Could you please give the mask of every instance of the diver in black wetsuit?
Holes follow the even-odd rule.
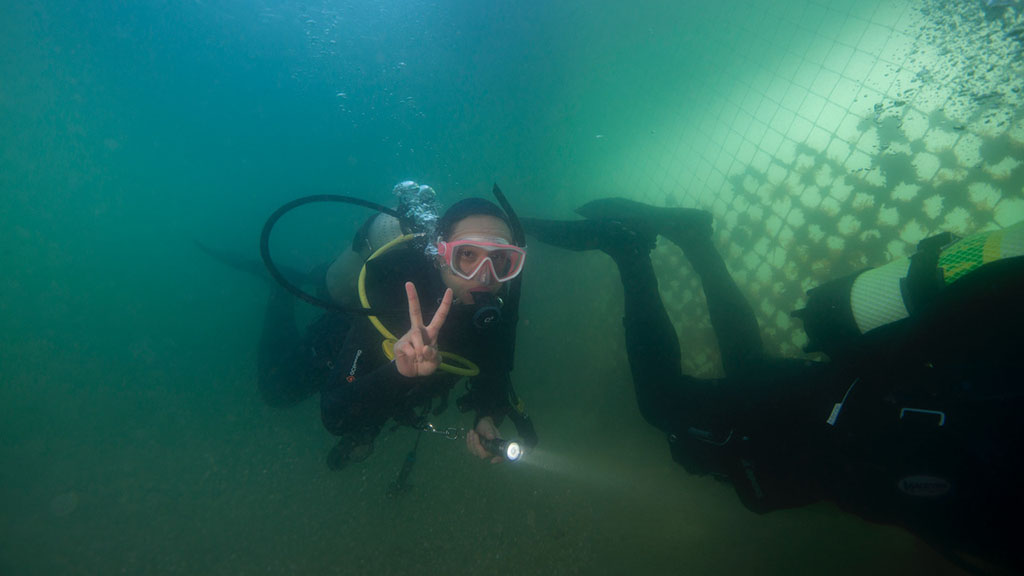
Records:
[[[259,385],[264,398],[272,405],[289,405],[320,391],[323,424],[328,431],[342,437],[327,458],[332,470],[363,459],[372,452],[373,441],[388,420],[422,429],[437,397],[442,399],[434,414],[447,406],[448,394],[462,376],[468,376],[468,392],[456,401],[460,410],[477,412],[473,428],[465,434],[469,452],[496,462],[502,459],[484,448],[483,441],[496,438],[504,416],[510,416],[528,446],[537,442],[531,425],[512,387],[509,373],[512,368],[516,312],[502,314],[503,298],[518,297],[512,289],[525,261],[525,249],[516,245],[506,212],[489,201],[472,197],[454,204],[437,223],[436,257],[424,254],[425,239],[400,242],[368,260],[365,271],[365,296],[372,310],[408,310],[400,316],[381,314],[379,327],[368,318],[331,310],[311,325],[303,339],[295,326],[292,295],[279,289],[268,304],[260,348]],[[373,225],[364,226],[350,250],[358,256],[365,239],[375,249],[383,242],[373,239]],[[336,283],[323,289],[336,300],[349,298],[346,287]],[[384,347],[385,331],[404,334]],[[335,264],[345,268],[348,258],[343,255]]]
[[[280,285],[274,284],[262,262],[212,248],[201,242],[194,241],[199,249],[216,260],[232,268],[272,282],[272,291],[265,308],[258,353],[258,388],[263,399],[269,406],[284,407],[293,405],[309,397],[319,389],[330,370],[332,354],[340,348],[350,325],[349,315],[336,311],[327,312],[306,328],[302,335],[295,321],[295,297]],[[285,267],[279,267],[279,271],[292,285],[312,287],[321,299],[327,297],[329,284],[325,282],[328,265],[316,267],[308,273]]]
[[[351,316],[340,309],[329,310],[307,327],[304,334],[300,333],[295,321],[296,297],[281,285],[274,284],[265,310],[258,355],[258,388],[265,402],[270,406],[287,407],[306,399],[321,389],[333,368],[335,357],[340,350],[351,325]],[[311,286],[319,298],[327,299],[341,307],[359,306],[356,283],[361,266],[375,251],[405,233],[397,218],[381,213],[371,215],[354,235],[351,245],[330,264],[318,266],[306,275],[287,269],[281,269],[282,274],[295,286]],[[233,267],[263,277],[268,273],[262,262],[246,262],[239,258],[228,258],[201,245],[201,249]]]
[[[1024,348],[1024,258],[1018,256],[983,265],[937,293],[910,317],[868,333],[844,351],[830,348],[831,362],[771,358],[764,353],[756,319],[712,242],[711,214],[697,210],[656,208],[620,198],[592,201],[577,211],[588,219],[568,222],[522,218],[527,232],[552,245],[575,250],[599,249],[610,255],[618,267],[625,294],[624,336],[637,400],[644,419],[666,433],[673,458],[693,474],[711,474],[731,482],[744,505],[758,514],[828,499],[869,520],[900,525],[916,533],[964,567],[976,567],[963,554],[1021,569],[1015,530],[1008,530],[1024,513],[1022,446],[1024,427],[1020,353]],[[661,300],[649,254],[659,234],[680,247],[700,276],[726,375],[720,379],[700,379],[682,373],[678,338]]]

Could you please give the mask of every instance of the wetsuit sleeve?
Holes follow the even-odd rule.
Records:
[[[510,375],[508,371],[494,376],[473,379],[472,386],[475,393],[474,409],[476,410],[478,419],[485,416],[491,416],[496,422],[500,422],[503,417],[508,413],[511,408],[509,401],[509,392],[512,387]]]
[[[507,415],[514,424],[521,442],[531,448],[537,445],[538,437],[530,417],[514,389],[508,372],[492,377],[476,378],[471,381],[469,394],[459,399],[459,407],[461,411],[476,410],[475,426],[483,417],[491,417],[498,426]]]
[[[321,413],[323,425],[331,434],[340,435],[357,431],[377,431],[390,416],[392,407],[412,387],[412,379],[400,375],[394,362],[388,360],[381,349],[381,338],[366,319],[360,319],[353,323],[337,360],[334,372],[321,393]]]

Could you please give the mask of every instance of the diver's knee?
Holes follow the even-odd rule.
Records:
[[[658,395],[651,393],[642,393],[638,388],[636,396],[639,411],[644,420],[654,427],[667,432],[669,420],[667,407],[663,400],[659,399]]]
[[[273,369],[269,373],[261,374],[258,379],[258,387],[261,397],[266,405],[275,408],[286,408],[297,404],[311,396],[314,390],[304,384],[297,378],[288,378]]]

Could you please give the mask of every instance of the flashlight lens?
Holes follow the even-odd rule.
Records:
[[[506,448],[505,453],[506,459],[510,461],[516,461],[521,457],[522,453],[520,446],[517,442],[510,442]]]

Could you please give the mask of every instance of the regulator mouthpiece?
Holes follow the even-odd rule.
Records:
[[[481,291],[472,293],[475,309],[473,313],[473,323],[478,329],[485,330],[490,328],[496,325],[500,322],[502,315],[501,309],[502,303],[501,299],[489,292]]]

